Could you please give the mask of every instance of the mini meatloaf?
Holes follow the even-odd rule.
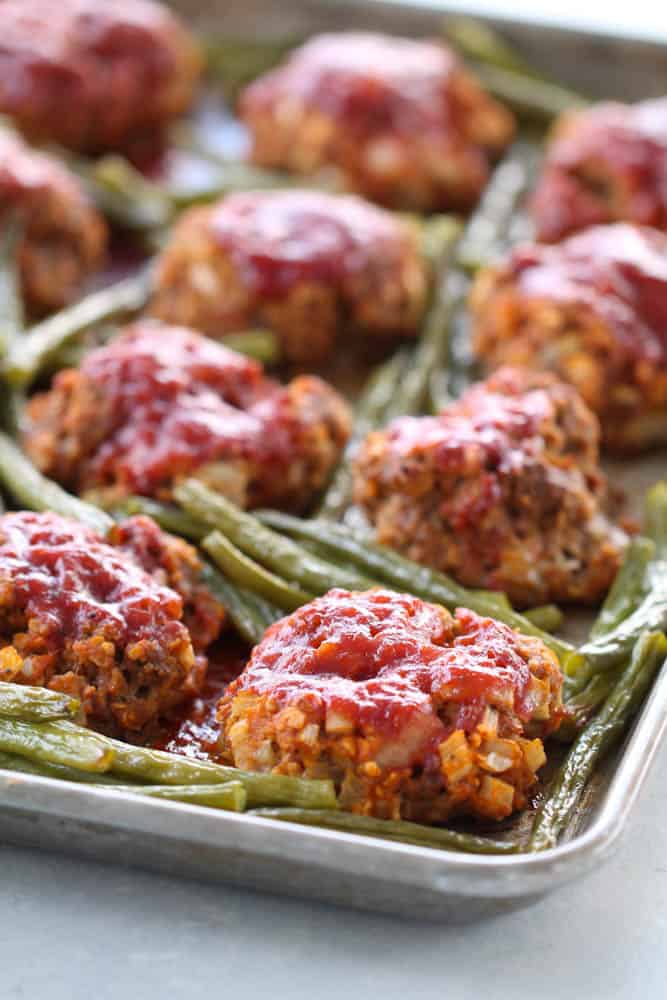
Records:
[[[550,601],[595,602],[604,595],[615,576],[626,537],[606,516],[606,483],[598,464],[598,424],[575,390],[548,374],[535,374],[504,368],[485,383],[478,384],[436,417],[395,419],[385,430],[370,433],[355,459],[355,498],[373,523],[378,541],[424,564],[450,574],[467,586],[505,591],[513,603],[523,606]]]
[[[667,234],[625,223],[590,228],[554,246],[527,245],[516,248],[503,263],[480,274],[471,294],[476,352],[489,369],[505,364],[552,371],[573,384],[599,417],[604,445],[614,452],[635,452],[667,442]]]
[[[105,223],[90,203],[78,180],[53,157],[32,150],[16,135],[9,130],[0,128],[0,227],[15,226],[18,243],[18,259],[23,295],[28,309],[35,314],[62,307],[75,298],[86,278],[102,265],[105,254],[107,235]]]
[[[490,162],[512,139],[515,124],[511,113],[489,96],[450,49],[434,41],[418,41],[365,33],[319,35],[294,52],[285,64],[259,78],[244,90],[239,105],[240,116],[251,132],[255,162],[308,175],[322,168],[332,169],[344,187],[390,207],[422,211],[449,209],[466,210],[474,206],[486,183]]]
[[[0,516],[0,677],[5,680],[48,687],[80,698],[84,717],[91,726],[113,732],[135,734],[196,693],[201,686],[207,666],[202,644],[217,638],[225,613],[198,581],[200,565],[193,549],[181,540],[164,534],[149,518],[136,518],[116,527],[106,541],[84,526],[51,513],[19,512]],[[186,608],[193,626],[194,645],[184,619]]]
[[[356,813],[437,823],[459,813],[500,820],[526,805],[545,757],[541,738],[558,727],[562,714],[561,699],[562,677],[556,658],[539,639],[520,635],[503,624],[461,608],[453,616],[445,609],[414,597],[377,589],[361,593],[333,590],[270,627],[240,677],[225,691],[218,708],[224,755],[240,768],[335,780],[343,807]]]
[[[428,268],[421,253],[417,229],[409,222],[353,196],[335,196],[315,191],[285,191],[236,193],[212,205],[188,210],[176,225],[160,260],[152,312],[165,321],[187,324],[215,338],[259,324],[268,326],[280,335],[286,359],[297,362],[321,361],[333,353],[341,327],[368,336],[416,335],[424,308],[429,282]]]
[[[595,224],[625,221],[667,230],[667,97],[635,104],[603,103],[584,111],[566,113],[559,121],[547,151],[543,172],[532,201],[532,212],[539,240],[554,243],[572,232]]]
[[[111,343],[89,354],[78,369],[65,370],[55,377],[51,390],[30,399],[24,447],[41,470],[75,492],[103,494],[108,503],[132,493],[168,500],[178,478],[195,475],[242,506],[272,505],[300,511],[325,484],[349,433],[350,419],[347,405],[335,391],[319,378],[301,375],[285,386],[265,377],[261,365],[189,330],[143,319],[130,326]]]
[[[192,36],[164,5],[145,0],[4,0],[0,4],[0,112],[11,116],[27,135],[37,141],[54,141],[72,149],[87,152],[150,147],[168,123],[189,107],[201,72],[201,56]]]

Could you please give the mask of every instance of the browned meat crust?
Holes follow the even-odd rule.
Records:
[[[149,518],[135,518],[116,526],[106,542],[82,525],[49,513],[19,512],[0,517],[0,677],[14,682],[41,685],[81,698],[83,719],[92,726],[113,732],[134,735],[197,693],[202,685],[207,665],[202,649],[219,634],[226,613],[198,583],[200,565],[194,550],[182,540],[164,534]],[[186,618],[193,627],[194,644],[186,625]]]
[[[467,209],[475,204],[486,182],[490,158],[501,153],[514,134],[514,119],[509,111],[485,93],[475,78],[443,44],[364,33],[346,33],[317,36],[293,53],[286,63],[250,84],[241,97],[239,112],[252,133],[254,161],[267,166],[280,167],[307,175],[324,168],[333,168],[346,188],[385,205],[413,210]]]
[[[69,148],[89,152],[117,149],[128,151],[149,150],[166,125],[189,107],[202,68],[201,54],[190,33],[166,7],[151,0],[4,0],[0,5],[0,111],[11,116],[26,134],[37,141],[55,141]]]
[[[566,113],[558,121],[546,155],[542,173],[532,201],[532,212],[539,240],[554,242],[575,231],[600,223],[625,221],[667,230],[667,97],[631,105],[604,102],[583,111]]]
[[[453,617],[445,609],[409,596],[381,590],[355,594],[335,589],[272,626],[255,649],[245,670],[223,695],[218,708],[224,755],[240,768],[335,780],[343,808],[363,814],[436,823],[459,813],[499,820],[524,806],[545,758],[541,738],[558,727],[562,714],[561,696],[562,678],[555,656],[537,639],[519,635],[504,625],[460,608]]]
[[[489,370],[505,364],[552,371],[573,384],[600,419],[604,447],[614,452],[634,453],[667,442],[667,235],[656,230],[624,224],[588,228],[555,246],[531,245],[520,247],[496,267],[485,270],[478,277],[471,293],[475,349]]]
[[[598,423],[574,390],[550,375],[503,369],[485,383],[475,386],[437,417],[401,418],[367,438],[355,461],[355,496],[371,520],[378,540],[420,562],[449,573],[466,586],[504,590],[514,604],[527,605],[550,601],[595,602],[601,598],[613,580],[626,539],[605,514],[606,484],[598,464]]]
[[[415,335],[424,309],[429,275],[413,225],[354,197],[335,196],[311,191],[251,192],[230,196],[213,205],[191,209],[177,223],[159,262],[152,312],[165,321],[188,325],[220,340],[228,333],[261,325],[275,330],[280,335],[287,360],[314,363],[332,355],[344,330],[368,337]]]
[[[6,129],[0,129],[0,224],[6,225],[9,219],[20,229],[19,264],[23,295],[29,311],[39,313],[59,308],[76,297],[87,277],[100,268],[105,255],[107,232],[104,221],[90,203],[77,179],[55,158],[32,150],[16,135]]]
[[[136,493],[169,500],[174,483],[185,476],[196,475],[243,506],[273,505],[298,510],[304,509],[326,482],[349,433],[350,417],[346,402],[320,378],[300,375],[284,387],[265,376],[260,365],[190,330],[145,320],[136,322],[110,344],[86,356],[79,370],[67,370],[56,375],[51,390],[30,399],[24,446],[37,465],[50,476],[78,493],[103,491],[109,500]]]

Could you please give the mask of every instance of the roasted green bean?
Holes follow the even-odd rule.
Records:
[[[312,555],[289,539],[267,528],[256,518],[238,508],[225,498],[215,493],[196,480],[187,480],[174,488],[175,498],[191,516],[206,522],[213,528],[217,528],[240,550],[289,581],[298,584],[310,592],[321,594],[335,586],[351,589],[367,589],[375,583],[361,574],[355,574],[324,561]]]
[[[28,509],[38,511],[52,511],[65,517],[80,521],[104,536],[113,524],[112,519],[103,511],[69,494],[57,484],[43,476],[7,435],[0,433],[0,484],[19,504]]]
[[[79,701],[65,694],[40,687],[30,686],[0,681],[0,716],[29,722],[44,721],[75,717],[80,707]]]
[[[357,404],[353,429],[339,464],[317,510],[320,517],[335,519],[342,516],[351,502],[352,492],[352,476],[351,462],[361,442],[371,430],[380,425],[396,392],[406,365],[406,352],[399,352],[375,371],[369,380]]]
[[[580,648],[586,660],[586,668],[576,671],[572,681],[573,691],[580,690],[595,673],[613,668],[627,660],[640,636],[644,631],[662,631],[667,629],[667,483],[661,481],[649,491],[646,498],[646,534],[655,546],[655,551],[645,564],[645,579],[642,598],[631,613],[618,622],[614,628],[599,632]],[[647,553],[645,549],[641,554],[634,556],[638,564],[636,573],[628,569],[627,576],[623,577],[613,597],[613,607],[633,607],[636,598],[643,589],[639,575]],[[623,603],[624,593],[628,598],[627,605]]]
[[[93,293],[74,305],[57,313],[30,329],[9,348],[5,363],[6,377],[14,388],[25,388],[29,386],[54,356],[91,326],[140,310],[148,301],[152,284],[152,269],[148,266],[138,274],[100,291]]]
[[[555,779],[543,804],[537,813],[530,841],[530,849],[536,851],[553,847],[574,812],[597,762],[618,740],[638,708],[652,681],[667,656],[667,640],[662,632],[643,633],[634,648],[630,662],[615,684],[598,714],[579,735],[569,752]]]
[[[270,572],[250,558],[233,545],[220,531],[214,531],[202,541],[202,546],[228,579],[237,585],[256,593],[283,610],[292,611],[311,600],[313,595],[302,590]]]
[[[443,849],[482,854],[511,854],[520,849],[515,842],[494,840],[484,837],[437,827],[432,827],[406,821],[387,820],[357,815],[341,811],[311,810],[292,808],[262,808],[253,810],[252,814],[260,817],[311,826],[334,829],[342,832],[385,839],[398,842]]]

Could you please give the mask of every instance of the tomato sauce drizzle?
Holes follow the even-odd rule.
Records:
[[[659,364],[667,364],[667,235],[652,229],[620,223],[614,225],[591,227],[556,245],[528,244],[515,248],[504,271],[508,278],[516,282],[520,291],[530,298],[552,300],[564,304],[580,304],[596,315],[612,329],[631,357]]]
[[[110,344],[88,355],[79,368],[83,376],[98,386],[109,414],[111,426],[89,462],[92,482],[122,482],[129,491],[154,496],[175,478],[212,461],[239,460],[274,464],[278,476],[298,452],[302,428],[291,407],[288,391],[276,382],[264,376],[260,365],[192,331],[143,320],[136,323]]]
[[[297,50],[285,64],[266,74],[246,88],[241,103],[241,117],[246,111],[273,105],[282,98],[305,105],[342,124],[348,132],[362,140],[374,135],[391,133],[404,136],[421,135],[425,132],[448,134],[462,114],[451,87],[452,76],[461,66],[455,54],[443,45],[433,42],[394,38],[370,33],[359,32],[318,36]]]
[[[243,192],[226,197],[212,212],[210,226],[215,238],[230,254],[246,285],[252,287],[260,296],[272,299],[284,297],[295,286],[308,281],[320,282],[337,288],[368,266],[374,255],[389,253],[392,247],[401,248],[406,239],[405,228],[390,214],[354,196],[334,196],[314,191]]]
[[[252,653],[249,663],[228,694],[246,691],[269,696],[279,705],[307,704],[309,718],[324,721],[329,711],[345,717],[364,729],[396,736],[417,720],[427,742],[436,746],[452,729],[474,729],[491,695],[509,702],[520,717],[530,717],[528,690],[531,675],[526,658],[519,652],[520,638],[506,625],[460,608],[453,617],[442,608],[414,597],[378,589],[360,594],[335,589],[272,626]],[[445,724],[437,714],[436,706],[446,701],[453,707]]]
[[[126,644],[148,639],[162,647],[189,637],[181,620],[182,601],[179,595],[168,587],[162,586],[132,558],[131,550],[112,547],[83,525],[51,513],[6,513],[0,520],[0,578],[11,583],[11,607],[39,626],[38,635],[55,651],[91,636],[102,634],[108,639]],[[141,532],[143,519],[137,519],[135,534]]]
[[[537,225],[539,238],[550,242],[558,240],[571,231],[618,218],[620,205],[627,221],[667,229],[667,97],[631,105],[604,102],[568,120],[548,151],[544,172],[533,199],[533,212]]]

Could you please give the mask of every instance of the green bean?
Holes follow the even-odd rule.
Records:
[[[206,562],[202,568],[202,581],[210,591],[224,606],[238,634],[252,646],[260,642],[267,628],[281,616],[281,611],[261,600],[253,593],[233,584]]]
[[[30,722],[76,717],[81,703],[68,695],[41,687],[30,686],[0,681],[0,717],[7,717]]]
[[[433,373],[445,366],[449,348],[449,337],[451,316],[453,311],[461,300],[464,290],[459,276],[455,274],[448,277],[443,289],[436,295],[427,315],[422,334],[409,362],[404,376],[397,386],[393,396],[384,414],[384,420],[388,421],[397,416],[422,413],[426,405],[431,377]]]
[[[150,295],[152,283],[152,269],[148,266],[138,274],[100,291],[93,293],[75,304],[48,318],[28,331],[11,346],[6,359],[5,372],[10,384],[17,388],[27,388],[48,363],[50,359],[89,327],[139,310],[144,307]]]
[[[100,743],[98,737],[84,729],[65,721],[59,721],[36,723],[25,722],[14,719],[0,718],[0,750],[46,763],[61,764],[78,770],[94,772],[105,772],[109,770],[114,756],[113,747],[109,744]]]
[[[590,102],[577,93],[558,84],[529,77],[522,73],[489,64],[475,63],[473,67],[476,74],[489,92],[512,108],[520,116],[544,124],[565,112],[575,110],[581,110],[589,106]]]
[[[570,750],[556,777],[545,801],[537,813],[530,841],[530,850],[537,851],[555,846],[559,835],[566,826],[583,794],[596,763],[618,741],[630,720],[636,712],[654,677],[667,656],[667,640],[662,632],[643,633],[634,648],[630,662],[612,689],[599,713],[580,734]]]
[[[224,346],[245,355],[266,365],[272,365],[278,363],[281,359],[281,344],[273,331],[256,329],[225,335],[223,342]]]
[[[95,160],[89,160],[67,156],[70,168],[76,172],[86,187],[91,198],[102,212],[114,222],[127,228],[142,231],[148,231],[165,227],[171,221],[174,209],[169,198],[160,185],[148,180],[123,156],[116,154],[107,154]]]
[[[628,659],[640,635],[646,631],[662,631],[667,629],[667,482],[659,482],[648,492],[646,500],[646,533],[655,546],[655,554],[646,562],[645,577],[645,593],[634,610],[611,630],[598,634],[582,646],[580,651],[586,659],[586,668],[576,671],[572,681],[579,690],[596,672],[611,669]],[[628,571],[628,578],[618,586],[628,585],[633,595],[629,600],[629,609],[637,595],[637,578]],[[617,590],[614,600],[616,605],[620,602],[622,594]]]
[[[336,808],[337,804],[333,783],[327,780],[315,780],[241,771],[235,768],[192,759],[156,750],[133,746],[113,740],[109,741],[113,752],[112,773],[130,778],[157,784],[183,785],[224,783],[237,780],[241,782],[248,796],[248,806],[275,805],[296,806],[306,808]],[[62,726],[68,723],[53,723]]]
[[[108,774],[82,771],[69,767],[41,762],[6,753],[0,751],[0,769],[70,782],[94,785],[99,789],[180,802],[237,812],[243,812],[247,801],[247,795],[242,783],[234,780],[225,783],[205,785],[153,785],[127,784],[121,779]]]
[[[8,770],[27,774],[83,784],[92,784],[100,786],[117,785],[124,785],[124,780],[107,773],[84,771],[58,764],[47,763],[46,761],[34,759],[0,751],[0,769]]]
[[[275,66],[300,42],[301,38],[292,38],[276,41],[268,41],[253,39],[226,39],[206,39],[204,44],[207,58],[207,69],[217,83],[221,85],[228,100],[233,100],[240,89],[252,80]]]
[[[24,325],[24,315],[18,261],[18,254],[22,237],[22,228],[14,216],[5,220],[2,235],[0,239],[0,359],[3,359],[22,333]],[[15,438],[20,432],[23,400],[19,394],[5,382],[4,376],[0,382],[0,427],[4,427]]]
[[[456,256],[457,263],[469,271],[474,271],[492,262],[508,249],[510,241],[510,229],[519,204],[526,194],[535,176],[538,156],[534,146],[524,141],[518,141],[510,149],[494,171],[477,208],[473,214],[459,243]]]
[[[123,516],[144,515],[152,518],[166,531],[184,537],[193,541],[200,541],[210,532],[210,528],[202,522],[186,514],[181,508],[156,501],[150,498],[134,495],[129,495],[120,500],[114,500],[109,507],[110,511],[116,516]],[[103,505],[101,497],[99,505]]]
[[[206,785],[240,781],[247,793],[249,806],[274,805],[298,806],[305,808],[336,808],[337,804],[332,782],[247,772],[234,768],[129,744],[103,736],[66,721],[32,724],[0,719],[0,750],[45,762],[62,764],[81,770],[109,771],[114,775],[152,784],[185,785]]]
[[[463,226],[460,219],[449,214],[439,214],[425,218],[417,217],[417,223],[421,236],[421,249],[423,257],[429,262],[433,275],[440,275],[450,262],[454,250],[463,230]]]
[[[281,616],[281,610],[262,599],[255,593],[235,585],[205,562],[202,568],[202,580],[225,607],[236,630],[242,638],[251,645],[256,645],[261,639],[267,627]],[[112,505],[112,513],[116,516],[143,514],[155,520],[164,530],[198,542],[210,533],[210,527],[187,514],[179,508],[139,496],[130,496]]]
[[[647,591],[647,569],[655,554],[655,544],[650,538],[638,537],[631,541],[627,548],[622,565],[592,627],[590,638],[594,640],[613,632],[620,624],[633,614],[644,599]],[[614,668],[602,673],[593,674],[585,685],[578,677],[565,679],[564,689],[568,720],[559,730],[556,738],[569,740],[595,712],[606,698],[617,679],[618,669]]]
[[[451,610],[460,607],[466,607],[484,616],[495,617],[522,633],[539,637],[566,664],[578,665],[582,660],[571,645],[546,633],[524,617],[506,606],[494,593],[467,590],[446,575],[415,563],[385,547],[361,538],[346,527],[323,521],[305,521],[274,511],[265,511],[257,513],[257,521],[294,537],[314,540],[328,548],[334,557],[339,555],[350,560],[364,572],[381,581],[383,585],[414,594],[426,600],[441,604]]]
[[[229,193],[248,191],[282,189],[294,187],[335,190],[335,186],[322,174],[312,176],[306,179],[285,173],[261,168],[245,162],[219,159],[211,169],[210,179],[207,185],[196,187],[191,185],[181,187],[171,183],[167,190],[175,209],[179,210],[195,204],[211,202]]]
[[[353,482],[351,462],[360,444],[370,431],[399,414],[420,412],[427,398],[431,376],[444,362],[447,354],[449,317],[458,289],[452,278],[442,289],[443,271],[448,263],[461,232],[461,224],[455,217],[441,216],[422,226],[423,253],[431,263],[433,274],[432,302],[425,313],[422,333],[418,344],[410,355],[400,352],[379,368],[370,379],[357,406],[354,428],[340,463],[318,509],[319,516],[335,519],[343,515],[351,502]]]
[[[71,166],[83,181],[91,198],[103,214],[120,226],[142,234],[150,249],[158,249],[168,226],[179,211],[192,205],[210,202],[234,191],[284,188],[297,185],[295,179],[286,174],[268,170],[240,161],[230,161],[200,153],[207,160],[208,176],[205,182],[197,181],[184,184],[169,180],[159,183],[148,179],[125,158],[117,154],[106,155],[96,160],[90,160],[68,158]]]
[[[251,814],[259,817],[312,826],[334,829],[343,832],[365,836],[378,837],[396,842],[407,843],[443,849],[483,854],[512,854],[519,849],[517,843],[493,840],[481,836],[405,821],[386,820],[352,814],[341,811],[333,812],[326,810],[307,810],[295,808],[264,808],[253,810]]]
[[[22,237],[22,229],[15,218],[3,221],[3,229],[0,238],[0,357],[4,357],[22,330],[24,323],[24,316],[17,262],[17,257]]]
[[[205,521],[213,528],[217,528],[240,550],[289,581],[296,583],[314,593],[320,594],[336,586],[352,589],[369,589],[375,582],[359,574],[351,573],[315,557],[287,538],[267,528],[256,518],[238,508],[227,499],[215,493],[198,481],[190,479],[176,486],[174,492],[175,498],[190,515]]]
[[[540,76],[503,36],[487,23],[471,17],[454,15],[445,19],[443,27],[445,36],[465,57],[529,76]]]
[[[19,504],[28,509],[38,511],[52,511],[62,516],[80,521],[104,536],[113,524],[112,519],[103,511],[69,494],[57,484],[43,476],[7,435],[0,433],[0,484]]]
[[[370,431],[382,423],[386,412],[395,394],[406,363],[406,356],[404,352],[398,352],[372,374],[357,404],[353,429],[339,464],[318,508],[319,517],[335,519],[343,514],[351,502],[353,479],[351,462],[360,444]]]
[[[236,781],[242,784],[247,794],[248,806],[293,806],[307,808],[337,809],[337,802],[333,783],[328,780],[317,780],[241,771],[236,768],[125,743],[88,730],[69,721],[63,720],[46,723],[24,723],[0,718],[0,749],[41,763],[62,764],[77,770],[106,772],[133,781],[156,785],[216,785]]]
[[[629,543],[621,566],[602,606],[590,633],[590,638],[594,639],[612,632],[616,627],[633,613],[646,595],[647,581],[647,569],[655,554],[655,543],[646,537],[636,537]]]
[[[126,793],[164,800],[175,801],[236,812],[243,812],[246,806],[247,794],[242,782],[233,780],[225,783],[205,785],[116,785],[104,786],[104,790]]]
[[[67,493],[59,485],[43,476],[17,446],[7,435],[0,433],[0,483],[17,502],[28,509],[39,511],[52,511],[66,517],[81,521],[104,536],[113,523],[112,519],[103,511]]]
[[[522,612],[523,616],[535,626],[546,632],[554,632],[562,625],[563,619],[563,614],[560,608],[553,603],[528,609]]]
[[[202,546],[230,581],[235,584],[257,593],[275,605],[287,611],[292,611],[313,599],[313,595],[298,588],[265,569],[238,549],[219,531],[214,531],[202,541]]]
[[[566,717],[557,731],[553,734],[553,738],[560,742],[571,743],[582,728],[593,716],[604,702],[617,680],[619,671],[615,670],[594,675],[586,685],[575,694],[570,694],[567,679],[564,688]]]

